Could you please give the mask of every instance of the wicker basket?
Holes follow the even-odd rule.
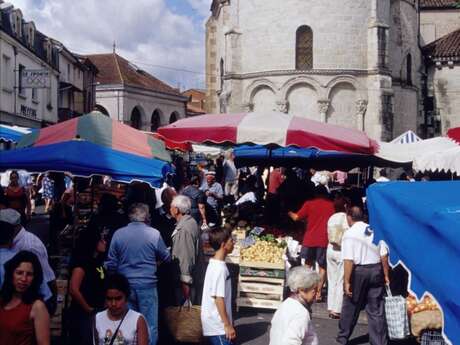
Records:
[[[165,311],[165,316],[169,329],[176,342],[193,343],[200,343],[202,339],[201,308],[198,306],[194,306],[190,307],[168,307]]]

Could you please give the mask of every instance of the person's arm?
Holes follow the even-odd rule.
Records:
[[[81,284],[85,275],[85,271],[80,267],[75,267],[72,272],[70,283],[70,287],[69,292],[72,298],[89,314],[93,312],[94,308],[89,305],[83,296],[80,291]]]
[[[33,321],[36,340],[36,345],[50,345],[50,318],[47,310],[45,305],[42,301],[38,300],[33,304],[30,316]]]
[[[390,270],[389,259],[388,255],[384,255],[386,256],[382,256],[381,259],[384,275],[385,284],[388,285],[390,285]]]
[[[203,224],[207,224],[206,214],[206,210],[205,205],[204,203],[198,203],[198,206],[201,217]]]
[[[354,264],[352,260],[347,260],[347,259],[343,261],[344,263],[344,292],[348,297],[352,297],[351,278]]]
[[[219,315],[224,324],[224,327],[226,338],[231,341],[235,339],[236,337],[236,332],[228,317],[226,309],[224,297],[214,297],[214,298]]]
[[[166,246],[160,234],[159,237],[159,238],[155,247],[155,252],[157,256],[159,263],[163,262],[167,262],[171,261],[171,256],[170,252]]]
[[[31,216],[31,198],[30,191],[24,188],[24,192],[26,209],[26,214],[29,219]]]
[[[116,272],[118,268],[119,263],[118,262],[117,246],[116,233],[112,239],[109,249],[107,260],[105,263],[105,266],[108,272]]]
[[[137,321],[137,345],[148,345],[149,339],[149,335],[147,325],[145,320],[143,316],[140,316]]]
[[[306,201],[301,208],[297,213],[290,211],[289,210],[288,215],[293,221],[297,221],[305,219],[308,217],[308,205]]]

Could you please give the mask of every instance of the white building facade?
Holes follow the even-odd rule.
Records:
[[[58,52],[53,46],[51,39],[47,37],[37,30],[33,22],[25,22],[21,10],[0,1],[0,123],[36,128],[44,125],[56,123],[58,119],[58,89],[59,85]],[[29,70],[39,70],[48,72],[49,79],[47,88],[38,88],[34,89],[24,87],[22,80],[23,72]]]
[[[421,100],[420,69],[422,65],[422,56],[418,43],[418,1],[410,0],[294,0],[214,0],[206,29],[206,65],[207,103],[209,112],[220,112],[263,111],[276,110],[320,121],[365,130],[372,138],[389,140],[409,129],[417,129],[421,118]]]
[[[135,128],[147,131],[156,131],[159,127],[173,122],[186,116],[186,104],[189,97],[182,96],[179,91],[164,83],[131,63],[115,53],[91,55],[87,57],[98,68],[98,74],[96,78],[96,109],[117,120],[130,125]]]

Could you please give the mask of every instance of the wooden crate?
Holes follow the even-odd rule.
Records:
[[[237,311],[241,307],[248,307],[270,309],[276,309],[283,300],[283,296],[285,283],[283,278],[258,277],[244,276],[240,275],[239,277],[237,295]]]

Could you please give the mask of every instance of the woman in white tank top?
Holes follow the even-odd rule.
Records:
[[[94,333],[94,345],[148,345],[149,340],[148,329],[145,319],[141,314],[128,308],[129,284],[126,278],[123,275],[115,274],[107,278],[105,293],[107,309],[97,314],[95,318]]]

